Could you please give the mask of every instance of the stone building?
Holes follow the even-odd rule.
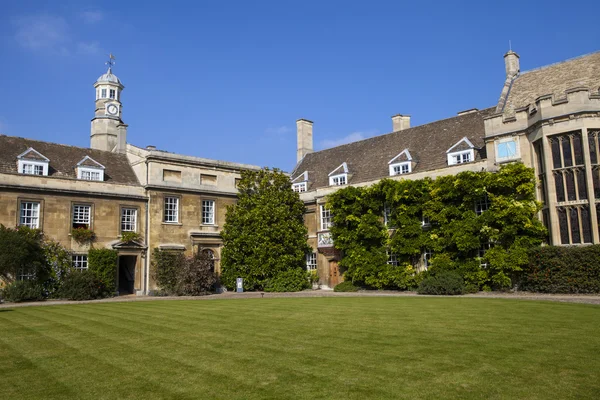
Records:
[[[398,179],[418,179],[457,173],[463,171],[496,171],[502,163],[520,161],[534,169],[539,179],[538,198],[545,205],[540,216],[550,233],[549,242],[555,245],[573,245],[600,242],[599,222],[600,176],[599,156],[600,112],[600,52],[587,55],[526,72],[520,72],[519,56],[510,50],[504,57],[506,76],[498,104],[482,110],[473,109],[460,112],[454,117],[411,128],[409,115],[392,116],[392,133],[316,152],[313,151],[313,122],[303,119],[297,120],[297,164],[291,175],[293,189],[299,193],[308,210],[305,220],[309,233],[309,243],[313,250],[307,257],[307,269],[317,269],[322,285],[332,287],[341,281],[338,265],[339,255],[334,249],[329,230],[331,215],[325,206],[327,195],[345,185],[371,185],[383,178]],[[428,255],[424,253],[419,268],[428,268]]]

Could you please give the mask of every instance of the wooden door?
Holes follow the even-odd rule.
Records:
[[[333,260],[329,261],[329,287],[332,288],[334,287],[342,281],[340,274],[337,260]]]

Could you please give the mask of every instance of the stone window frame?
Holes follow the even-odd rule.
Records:
[[[162,200],[162,223],[172,225],[181,225],[181,208],[182,196],[177,194],[173,194],[165,193]],[[177,203],[176,214],[176,220],[172,221],[167,221],[166,219],[167,215],[166,211],[167,203],[168,198],[177,200],[176,205]]]
[[[21,224],[21,215],[22,203],[38,203],[38,227],[34,229],[43,230],[43,220],[44,212],[43,214],[44,204],[44,200],[40,198],[21,197],[17,198],[16,226],[25,226]]]
[[[88,227],[84,229],[93,230],[94,219],[94,209],[95,211],[94,203],[87,202],[71,201],[71,207],[70,230],[76,229],[74,220],[75,216],[75,207],[89,207],[89,220]]]
[[[306,267],[307,271],[316,271],[318,267],[317,257],[317,253],[311,251],[306,254]]]
[[[72,264],[73,268],[75,271],[79,271],[88,270],[89,267],[88,262],[88,254],[82,253],[75,253],[73,254],[72,255]]]
[[[320,204],[319,207],[319,222],[320,230],[323,231],[328,231],[333,224],[331,210],[327,208],[325,204]]]
[[[140,230],[140,207],[138,206],[130,205],[126,204],[122,204],[119,208],[119,235],[122,235],[124,231],[125,232],[133,232],[138,233]],[[135,230],[131,231],[127,230],[123,230],[123,211],[127,209],[136,211],[135,222]]]
[[[206,197],[202,197],[200,202],[201,210],[200,217],[201,215],[201,221],[200,221],[202,226],[217,226],[217,200],[216,198]],[[212,222],[205,222],[205,202],[212,202]]]

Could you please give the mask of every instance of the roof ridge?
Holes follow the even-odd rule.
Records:
[[[99,152],[110,154],[123,154],[121,153],[117,153],[110,151],[106,150],[94,149],[88,147],[84,147],[67,144],[58,143],[54,142],[47,141],[16,136],[7,135],[3,134],[0,134],[0,137],[5,137],[25,140],[28,141],[54,145],[69,147],[81,150]]]
[[[314,154],[336,149],[347,146],[356,144],[357,143],[392,134],[394,133],[403,132],[403,133],[408,131],[426,126],[456,118],[466,117],[475,114],[479,114],[496,108],[496,106],[492,106],[481,109],[476,112],[466,114],[462,115],[457,115],[429,122],[399,131],[394,131],[366,138],[336,146],[331,147],[317,151],[313,151],[312,153],[308,153],[305,157],[310,156]],[[297,165],[301,164],[298,161]]]
[[[581,55],[564,60],[538,67],[525,71],[519,73],[519,76],[530,73],[530,72],[534,72],[542,70],[558,65],[573,61],[587,57],[597,54],[600,54],[600,50],[596,50],[598,51],[591,52]]]

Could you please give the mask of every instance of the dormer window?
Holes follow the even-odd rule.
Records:
[[[335,186],[346,185],[347,183],[347,174],[340,174],[338,175],[332,176],[329,178],[330,182],[330,185]]]
[[[292,189],[293,191],[299,193],[308,191],[307,190],[307,182],[300,182],[298,183],[293,183],[292,185]]]
[[[299,175],[295,178],[292,181],[292,190],[295,192],[299,193],[306,192],[308,189],[308,171],[305,171],[305,172]]]
[[[405,149],[388,162],[389,166],[389,175],[392,176],[411,173],[412,171],[412,161],[413,163],[412,157],[407,149]]]
[[[454,165],[471,162],[475,160],[475,155],[474,151],[475,147],[467,137],[464,137],[458,142],[449,149],[447,151],[447,159],[448,165]]]
[[[77,165],[77,175],[78,179],[84,180],[97,181],[104,181],[104,171],[105,167],[88,156],[85,156]]]
[[[348,167],[345,161],[329,174],[329,186],[336,186],[347,185],[349,177],[348,176]]]
[[[27,150],[18,156],[17,155],[18,163],[18,172],[22,174],[33,175],[47,176],[48,174],[49,159],[31,147]]]

